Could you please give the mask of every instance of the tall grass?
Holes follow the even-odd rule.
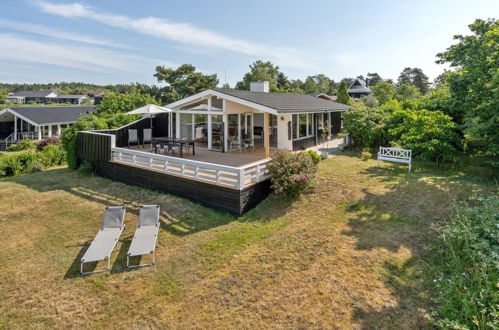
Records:
[[[445,328],[464,329],[470,328],[487,329],[499,329],[499,199],[496,195],[487,197],[473,197],[469,200],[455,205],[451,220],[443,229],[436,259],[437,263],[433,280],[436,296],[434,300],[437,306],[431,317],[435,325]]]

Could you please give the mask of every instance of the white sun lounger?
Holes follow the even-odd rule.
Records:
[[[127,255],[127,268],[133,268],[154,265],[155,261],[155,249],[160,225],[159,218],[160,207],[157,205],[143,205],[140,209],[138,226],[137,227],[129,249]],[[152,254],[152,263],[146,264],[130,265],[129,261],[130,257],[146,255]]]
[[[124,223],[125,207],[119,206],[114,207],[107,207],[104,214],[103,225],[87,250],[81,260],[81,266],[80,271],[82,275],[110,271],[110,256],[117,242],[125,227]],[[83,272],[83,264],[89,263],[107,260],[107,268],[103,270],[86,272]]]

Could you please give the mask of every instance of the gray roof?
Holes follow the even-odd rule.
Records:
[[[12,94],[12,96],[16,96],[33,97],[45,97],[54,92],[53,90],[38,90],[36,91],[17,91]]]
[[[67,95],[58,95],[57,98],[61,98],[74,99],[79,99],[85,97],[86,97],[88,96],[79,94],[75,95],[69,94]]]
[[[76,122],[81,115],[93,112],[94,110],[94,106],[39,106],[35,107],[12,107],[8,108],[21,116],[26,118],[37,124],[66,123],[71,123]]]
[[[215,89],[216,91],[235,97],[271,108],[277,110],[278,113],[320,112],[324,112],[345,111],[351,108],[347,105],[304,94],[276,93],[253,92],[242,90],[233,90]]]
[[[368,87],[365,81],[359,78],[356,78],[351,85],[348,90],[348,93],[371,93],[371,89]]]

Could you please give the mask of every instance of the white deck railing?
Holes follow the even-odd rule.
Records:
[[[205,162],[186,159],[133,150],[122,148],[112,147],[112,160],[118,162],[151,169],[173,174],[192,179],[222,185],[241,190],[251,184],[265,180],[267,177],[267,166],[271,159],[266,159],[240,167],[234,167]]]

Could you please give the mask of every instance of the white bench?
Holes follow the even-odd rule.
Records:
[[[388,161],[393,162],[404,163],[408,164],[409,172],[411,171],[412,154],[412,150],[408,150],[394,147],[380,147],[380,151],[378,152],[378,156],[377,158],[379,167],[379,161]]]

